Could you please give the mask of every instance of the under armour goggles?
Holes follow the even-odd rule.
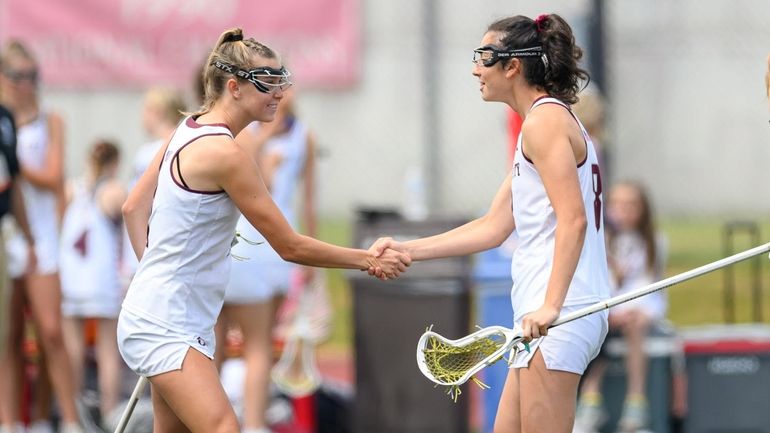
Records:
[[[239,78],[246,80],[253,84],[259,92],[272,94],[279,90],[284,91],[294,84],[289,79],[291,74],[284,66],[279,69],[268,67],[259,67],[247,71],[230,64],[219,61],[215,61],[212,65],[219,69],[232,74]]]
[[[542,47],[538,46],[507,51],[502,50],[492,45],[485,45],[474,50],[473,58],[472,62],[478,65],[480,64],[486,67],[490,67],[494,65],[499,61],[506,58],[527,57],[539,57],[543,56],[543,52]]]

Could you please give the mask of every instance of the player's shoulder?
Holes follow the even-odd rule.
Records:
[[[561,133],[568,132],[576,125],[574,116],[570,110],[569,106],[554,102],[546,102],[535,107],[526,117],[521,127],[522,133],[525,137],[548,137]]]
[[[552,124],[557,124],[566,121],[572,121],[573,116],[568,105],[555,101],[541,103],[536,106],[528,113],[522,125],[522,129],[529,127],[529,128]]]
[[[250,159],[247,153],[235,142],[231,136],[227,135],[214,135],[201,138],[206,141],[201,143],[205,149],[207,161],[218,171],[226,172],[240,165],[244,159]]]

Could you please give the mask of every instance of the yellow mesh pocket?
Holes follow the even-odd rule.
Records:
[[[425,364],[436,380],[447,384],[457,381],[472,368],[499,349],[505,344],[505,335],[501,333],[494,333],[462,346],[453,346],[433,336],[428,338],[427,347],[423,349]]]

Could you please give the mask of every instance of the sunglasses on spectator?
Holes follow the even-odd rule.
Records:
[[[23,81],[27,81],[33,84],[37,83],[39,76],[38,70],[19,70],[5,69],[2,74],[15,83],[19,83]]]

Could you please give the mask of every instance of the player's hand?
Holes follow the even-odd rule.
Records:
[[[533,340],[547,335],[549,326],[558,318],[560,313],[559,309],[554,308],[550,306],[543,305],[541,308],[524,316],[521,323],[524,342],[529,342]]]
[[[392,237],[382,237],[375,241],[369,249],[370,253],[379,258],[388,248],[409,255],[403,243],[395,241]],[[370,267],[368,270],[369,275],[376,276],[380,278],[382,270],[376,267]],[[407,265],[411,264],[411,258],[409,258],[409,262]]]
[[[26,268],[24,272],[25,275],[30,275],[36,273],[37,269],[37,259],[35,251],[34,245],[30,245],[27,249],[27,255]]]
[[[399,277],[401,273],[405,272],[407,268],[411,263],[411,259],[408,254],[389,248],[376,257],[372,257],[368,268],[369,274],[374,276],[382,280],[394,279]]]

